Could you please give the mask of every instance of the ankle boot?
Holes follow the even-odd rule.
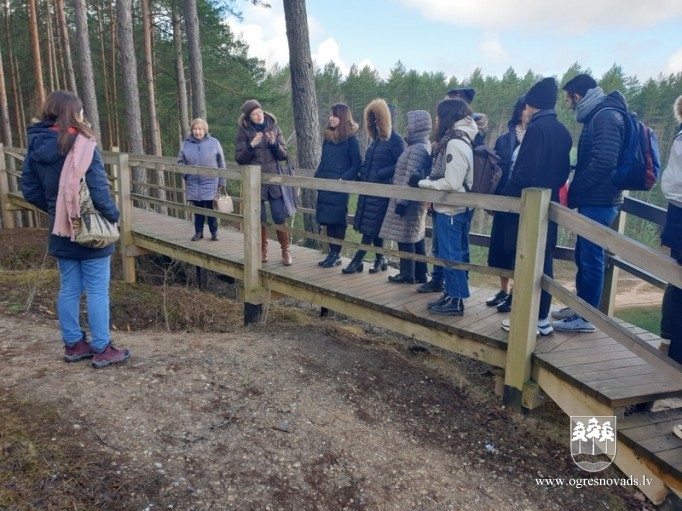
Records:
[[[281,247],[282,257],[283,264],[286,266],[290,266],[293,262],[289,251],[289,238],[288,233],[281,231],[277,231],[277,237]]]
[[[321,261],[318,262],[318,265],[322,267],[326,267],[328,266],[324,266],[329,262],[333,255],[333,251],[331,250],[330,250],[327,255],[326,258]]]
[[[360,255],[356,254],[348,266],[342,269],[342,273],[347,274],[355,273],[359,273],[363,271],[364,267],[362,260],[363,256],[361,253]]]
[[[268,261],[267,255],[268,239],[268,232],[267,227],[261,225],[261,259],[263,263]]]
[[[369,269],[369,273],[376,273],[380,271],[387,271],[388,266],[386,258],[382,255],[377,255],[374,263],[373,267]]]
[[[321,266],[325,268],[328,268],[339,265],[342,263],[341,258],[339,252],[338,252],[333,251],[329,253],[329,257],[325,260]]]

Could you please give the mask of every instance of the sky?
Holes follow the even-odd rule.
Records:
[[[620,65],[626,76],[637,76],[640,81],[682,71],[682,0],[346,0],[306,0],[312,58],[321,69],[327,62],[334,61],[345,76],[352,64],[374,67],[384,79],[399,60],[407,70],[422,72],[442,72],[448,77],[455,76],[460,82],[468,77],[479,67],[483,75],[501,77],[510,66],[522,77],[529,70],[542,76],[554,75],[560,79],[570,66],[577,62],[598,79],[615,64]],[[284,14],[281,0],[268,0],[272,8],[255,7],[245,1],[238,4],[243,13],[243,21],[228,19],[233,32],[250,46],[250,55],[264,60],[267,67],[288,64],[288,52]]]

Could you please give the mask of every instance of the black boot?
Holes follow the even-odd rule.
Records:
[[[387,261],[384,255],[379,254],[376,257],[373,267],[369,269],[369,273],[376,273],[380,271],[386,271],[388,267]]]
[[[329,268],[335,266],[341,265],[342,261],[341,260],[340,254],[337,252],[330,252],[328,258],[320,265],[324,268]]]
[[[319,266],[323,267],[327,267],[329,266],[325,266],[331,259],[333,255],[333,251],[330,250],[327,255],[325,259],[319,262],[318,263]]]
[[[364,266],[362,261],[363,255],[356,254],[348,266],[342,269],[342,273],[346,274],[357,273],[363,272]]]

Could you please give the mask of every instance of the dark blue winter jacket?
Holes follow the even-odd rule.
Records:
[[[313,177],[319,178],[350,181],[355,180],[362,162],[358,137],[354,135],[343,141],[335,141],[324,138],[320,163]],[[349,197],[347,193],[319,190],[316,205],[316,218],[318,223],[322,225],[345,225],[347,221]]]
[[[617,108],[623,112],[627,111],[627,103],[620,92],[614,91],[606,96],[605,100],[598,104],[582,121],[584,125],[578,142],[577,161],[574,176],[570,184],[568,196],[568,206],[572,208],[587,207],[609,207],[621,205],[623,201],[623,192],[611,183],[611,174],[617,166],[625,135],[625,126],[623,114],[610,108]],[[601,113],[606,108],[610,109]]]
[[[72,241],[67,237],[52,235],[61,171],[66,157],[60,153],[58,146],[58,133],[53,127],[53,121],[41,121],[28,128],[28,147],[22,170],[21,187],[24,198],[29,202],[48,214],[49,224],[49,254],[57,258],[84,259],[104,257],[111,255],[115,250],[115,244],[99,249],[89,248]],[[106,174],[98,149],[96,148],[90,165],[84,176],[95,208],[109,221],[116,223],[119,219],[119,212],[111,196]]]

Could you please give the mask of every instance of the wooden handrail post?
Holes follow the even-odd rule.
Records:
[[[125,282],[132,283],[136,282],[135,265],[135,258],[133,254],[132,225],[131,175],[131,170],[127,153],[118,153],[118,164],[113,166],[112,171],[113,172],[118,193],[120,216],[119,225],[121,237],[120,239],[121,247],[123,275]]]
[[[11,229],[15,227],[13,212],[9,208],[9,201],[8,194],[10,190],[9,187],[9,182],[6,163],[6,156],[4,150],[4,145],[0,142],[0,204],[2,204],[2,213],[1,211],[2,226],[5,228]]]
[[[527,188],[522,193],[514,277],[514,298],[510,321],[511,325],[508,341],[503,401],[505,405],[521,410],[523,386],[531,378],[531,356],[535,348],[538,316],[544,260],[549,218],[549,205],[551,198],[550,189]]]
[[[604,274],[603,288],[600,300],[599,310],[609,316],[613,316],[617,292],[619,269],[615,264],[607,263]],[[622,235],[625,231],[627,213],[621,210],[612,224],[612,228]],[[623,194],[628,195],[627,190]]]
[[[259,272],[262,266],[261,257],[261,224],[260,220],[261,194],[260,166],[249,165],[243,167],[243,222],[244,244],[244,325],[261,322],[262,306],[265,296]]]

